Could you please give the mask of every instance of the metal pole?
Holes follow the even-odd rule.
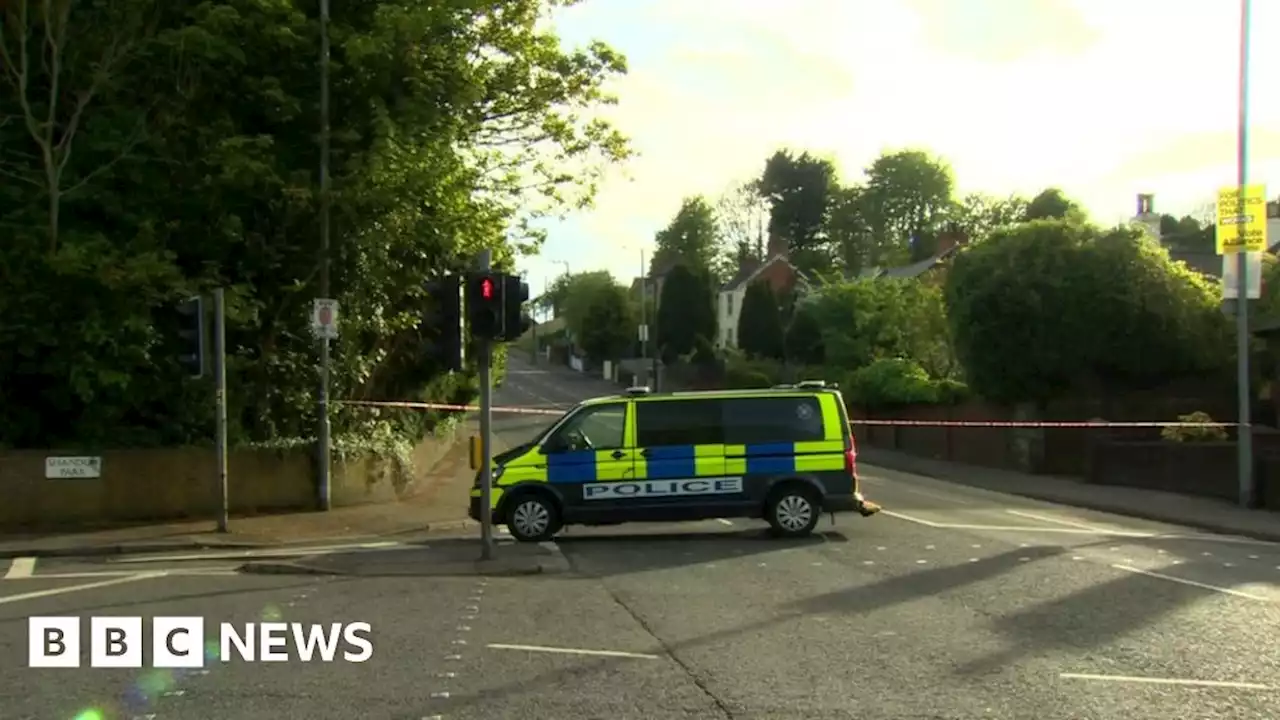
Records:
[[[492,344],[488,339],[477,340],[479,347],[480,420],[481,453],[481,489],[480,512],[482,548],[480,560],[491,560],[493,551],[493,538],[492,519],[491,416],[492,399],[491,378]],[[480,253],[477,264],[480,271],[487,271],[491,269],[491,251],[485,250]]]
[[[228,449],[225,320],[225,301],[223,288],[217,288],[214,292],[214,344],[216,411],[216,442],[219,506],[217,525],[218,532],[224,533],[228,532],[229,505],[228,500]]]
[[[321,83],[320,95],[321,135],[320,179],[321,210],[320,215],[321,252],[320,296],[329,299],[330,291],[330,181],[329,66],[330,42],[328,30],[329,18],[329,0],[320,0],[320,23],[321,45],[320,69]],[[319,423],[318,432],[319,443],[318,462],[320,506],[322,510],[329,510],[331,506],[330,478],[331,432],[329,413],[330,340],[322,336],[320,351],[320,382],[318,406]]]
[[[647,348],[648,344],[647,339],[647,288],[646,290],[647,281],[645,271],[645,251],[641,248],[640,255],[640,267],[641,273],[640,277],[641,301],[640,305],[641,347],[641,360],[647,358]]]
[[[1247,114],[1250,0],[1241,0],[1238,117],[1238,142],[1237,165],[1239,201],[1237,227],[1239,247],[1237,255],[1237,309],[1238,401],[1238,462],[1239,504],[1244,507],[1252,507],[1254,498],[1253,475],[1253,461],[1251,445],[1251,416],[1252,394],[1250,390],[1249,356],[1250,336],[1249,328],[1248,265],[1249,254],[1243,244],[1245,225],[1243,218],[1246,213],[1245,191],[1247,182]]]

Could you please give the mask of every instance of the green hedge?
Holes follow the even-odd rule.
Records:
[[[963,382],[947,379],[939,380],[930,377],[922,367],[913,361],[904,359],[882,359],[848,374],[842,386],[843,394],[848,404],[871,410],[896,407],[913,404],[955,404],[968,398],[970,394],[967,386]]]

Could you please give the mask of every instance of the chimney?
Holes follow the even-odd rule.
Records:
[[[1143,217],[1154,213],[1154,194],[1139,194],[1137,197],[1138,208],[1137,206],[1137,217]]]

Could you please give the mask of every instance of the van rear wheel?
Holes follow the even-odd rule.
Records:
[[[506,524],[511,536],[520,542],[544,542],[550,540],[562,527],[559,511],[553,500],[540,493],[526,492],[512,499],[507,513]]]
[[[790,485],[780,489],[772,495],[765,508],[765,517],[776,535],[786,538],[798,538],[810,535],[820,520],[821,507],[812,490],[799,485]]]

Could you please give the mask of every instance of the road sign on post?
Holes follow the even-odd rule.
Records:
[[[1260,184],[1246,186],[1242,206],[1239,187],[1222,188],[1218,193],[1215,235],[1217,254],[1234,254],[1243,250],[1251,253],[1265,251],[1267,247],[1267,227],[1265,186]]]
[[[1222,284],[1224,300],[1239,300],[1238,252],[1222,256],[1223,262]],[[1262,252],[1247,252],[1246,281],[1248,285],[1246,295],[1248,299],[1255,300],[1261,298],[1262,280]]]
[[[331,299],[318,299],[313,300],[313,309],[311,321],[312,332],[316,337],[330,340],[338,338],[338,329],[339,307],[338,301]]]

